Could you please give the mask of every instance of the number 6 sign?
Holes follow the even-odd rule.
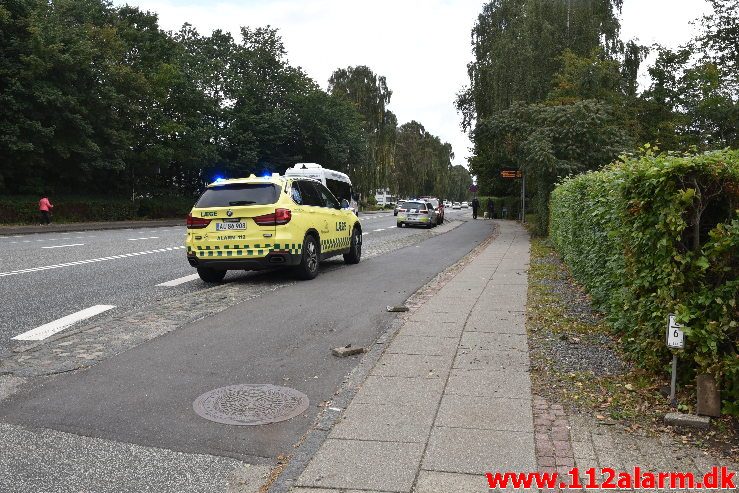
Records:
[[[671,348],[680,349],[684,348],[684,333],[682,330],[683,326],[675,321],[675,315],[669,314],[669,320],[667,330],[667,339],[666,341],[667,347]]]

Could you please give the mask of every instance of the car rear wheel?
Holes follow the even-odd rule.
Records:
[[[215,270],[210,268],[202,267],[198,267],[197,272],[199,276],[204,282],[213,283],[220,283],[224,278],[227,272],[226,270]]]
[[[301,263],[296,268],[298,277],[305,280],[309,280],[314,278],[317,276],[319,268],[319,250],[317,241],[313,235],[307,235],[304,240],[302,251]]]
[[[400,223],[397,224],[397,228],[398,227],[402,228],[405,227],[405,223],[400,222]]]
[[[361,259],[362,237],[362,233],[358,228],[354,228],[352,233],[350,249],[349,252],[343,255],[344,259],[347,264],[355,264],[359,263]]]

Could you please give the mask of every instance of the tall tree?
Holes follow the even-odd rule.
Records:
[[[624,48],[618,37],[620,27],[616,14],[621,8],[622,0],[494,0],[485,4],[472,30],[472,42],[474,61],[468,65],[469,85],[458,96],[456,104],[461,114],[463,128],[470,129],[477,118],[484,118],[499,110],[508,108],[513,102],[537,102],[546,98],[554,75],[561,67],[561,55],[566,49],[579,56],[586,56],[601,48],[608,56],[618,54]]]
[[[387,109],[392,93],[384,76],[377,76],[367,65],[335,70],[329,80],[329,91],[332,95],[343,98],[353,104],[364,120],[364,126],[368,141],[367,163],[358,170],[357,176],[359,188],[364,194],[374,193],[375,189],[388,186],[388,178],[392,172],[392,159],[397,118]]]
[[[398,128],[395,158],[395,182],[397,186],[397,195],[406,197],[411,196],[433,195],[439,197],[446,197],[449,192],[449,179],[452,159],[454,155],[450,144],[444,143],[437,137],[428,133],[421,123],[412,121],[402,125]]]

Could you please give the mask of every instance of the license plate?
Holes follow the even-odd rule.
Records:
[[[231,222],[227,223],[216,223],[216,230],[219,231],[244,230],[246,229],[246,222]]]

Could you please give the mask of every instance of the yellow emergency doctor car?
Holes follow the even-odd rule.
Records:
[[[187,258],[191,266],[195,267],[201,279],[207,282],[221,282],[228,270],[257,270],[280,266],[293,266],[301,279],[312,279],[317,275],[320,260],[342,254],[346,263],[355,264],[361,260],[362,234],[360,222],[347,203],[341,204],[323,184],[313,179],[282,177],[276,174],[268,177],[251,176],[247,178],[219,180],[209,185],[188,216],[186,244]]]

